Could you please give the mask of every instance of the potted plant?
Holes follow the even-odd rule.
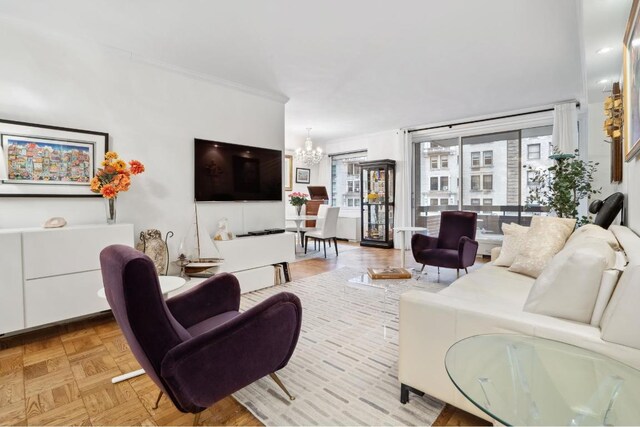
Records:
[[[575,149],[575,154],[561,154],[556,151],[549,157],[557,162],[547,169],[536,169],[530,166],[525,166],[526,170],[532,172],[528,197],[526,201],[527,205],[539,205],[547,207],[560,218],[576,218],[578,226],[589,223],[591,219],[587,216],[578,217],[578,208],[581,201],[599,193],[601,189],[595,189],[593,185],[594,175],[597,170],[598,163],[579,159],[579,151]]]
[[[300,216],[302,207],[303,206],[307,203],[308,199],[308,194],[299,192],[294,192],[289,195],[290,200],[290,204],[296,208],[296,212],[298,216]]]

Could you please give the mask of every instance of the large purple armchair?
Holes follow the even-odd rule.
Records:
[[[475,239],[477,220],[476,212],[456,211],[442,211],[439,234],[437,238],[420,234],[413,234],[411,245],[414,258],[417,262],[423,264],[422,271],[426,265],[448,268],[455,268],[459,275],[459,270],[463,269],[468,272],[467,268],[474,264],[478,248],[478,243]]]
[[[165,301],[161,292],[157,275],[153,262],[143,253],[123,245],[113,245],[104,249],[100,256],[103,280],[107,300],[134,356],[160,390],[156,406],[164,392],[181,412],[196,413],[196,425],[200,412],[221,399],[269,374],[289,397],[293,399],[275,373],[287,364],[296,346],[300,331],[302,310],[299,299],[291,293],[282,292],[269,298],[243,313],[239,313],[240,289],[236,276],[224,273],[214,276],[191,289]]]

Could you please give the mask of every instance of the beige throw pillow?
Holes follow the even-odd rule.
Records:
[[[573,231],[575,226],[576,220],[563,218],[534,216],[532,220],[530,229],[527,234],[525,242],[520,252],[516,257],[509,269],[510,271],[526,275],[535,278],[539,276],[553,256],[557,254],[563,247],[567,239]]]
[[[593,315],[605,270],[610,269],[615,265],[615,253],[607,243],[599,239],[590,239],[579,246],[573,245],[564,249],[555,256],[534,283],[524,306],[525,311],[571,320],[588,324],[594,321],[600,322],[601,312],[594,320]],[[617,273],[614,277],[605,277],[606,286],[614,286],[617,279]],[[608,299],[613,288],[605,290],[608,295],[602,295],[602,299]]]
[[[576,244],[580,244],[585,238],[598,238],[605,241],[616,251],[621,250],[619,243],[615,236],[611,231],[594,224],[587,224],[576,229],[568,239],[565,246]]]
[[[498,258],[494,261],[494,265],[507,267],[511,266],[517,256],[520,252],[526,240],[526,235],[530,228],[514,223],[509,224],[502,224],[502,229],[504,236],[501,250]]]

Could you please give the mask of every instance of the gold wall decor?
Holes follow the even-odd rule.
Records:
[[[604,124],[604,131],[607,137],[610,138],[611,148],[611,183],[618,183],[622,181],[623,157],[623,153],[622,140],[624,117],[622,93],[620,89],[620,84],[617,82],[613,84],[611,95],[606,98],[604,104],[605,119]]]

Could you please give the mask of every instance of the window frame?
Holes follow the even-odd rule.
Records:
[[[530,143],[532,144],[527,144],[527,160],[540,160],[541,158],[541,144],[539,143]],[[532,153],[536,153],[531,151],[531,147],[537,147],[537,157],[532,157]]]

